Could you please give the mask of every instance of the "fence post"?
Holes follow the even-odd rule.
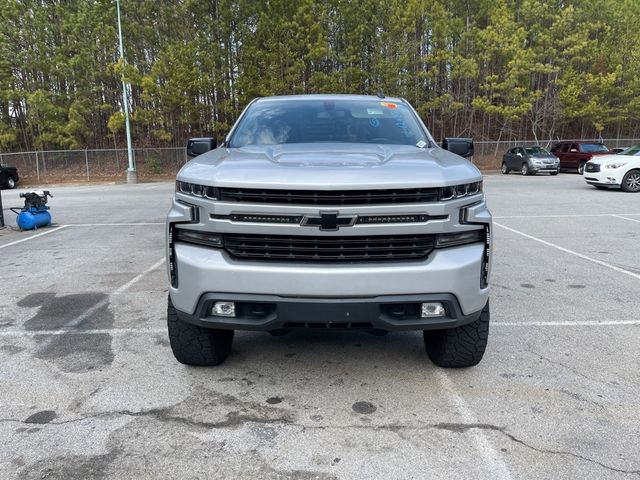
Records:
[[[36,158],[36,166],[37,180],[39,184],[40,182],[40,177],[39,166],[38,157],[38,153],[37,151],[35,152]]]
[[[89,170],[88,157],[88,153],[86,148],[85,151],[85,158],[86,170],[87,180],[90,181]]]

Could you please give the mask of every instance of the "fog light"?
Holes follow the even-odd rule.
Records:
[[[427,303],[422,303],[421,308],[421,318],[439,317],[445,315],[445,308],[441,303],[437,302],[429,302]]]
[[[218,316],[235,317],[235,306],[234,302],[216,302],[212,309],[212,315]]]

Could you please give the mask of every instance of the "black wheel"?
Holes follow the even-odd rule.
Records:
[[[640,192],[640,170],[632,170],[627,172],[623,178],[621,186],[622,190],[626,192]]]
[[[224,361],[230,353],[234,335],[234,330],[210,329],[202,328],[180,320],[169,297],[167,312],[168,331],[171,348],[176,359],[182,364],[197,366],[213,366],[218,365]]]
[[[578,174],[583,175],[584,169],[586,162],[580,162],[579,166],[578,167]]]
[[[16,185],[15,179],[13,177],[9,176],[6,184],[8,189],[14,189]]]
[[[521,173],[524,177],[525,176],[530,174],[529,168],[527,163],[523,163],[521,167]]]
[[[510,171],[505,162],[503,162],[501,168],[502,175],[503,174],[508,174],[509,172]]]
[[[453,368],[461,368],[474,366],[478,364],[484,355],[488,341],[490,314],[488,301],[478,319],[472,323],[458,327],[444,330],[427,331],[423,332],[426,351],[433,363],[440,367]]]

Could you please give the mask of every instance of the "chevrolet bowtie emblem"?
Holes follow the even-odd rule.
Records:
[[[301,225],[304,226],[318,226],[321,231],[336,231],[342,226],[350,226],[354,225],[357,219],[357,215],[342,216],[338,216],[339,212],[336,211],[332,212],[320,212],[320,217],[304,216]]]

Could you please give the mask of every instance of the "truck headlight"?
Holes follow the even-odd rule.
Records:
[[[477,194],[483,191],[483,181],[478,181],[480,182],[475,182],[444,187],[440,189],[440,200],[448,200],[455,199]]]
[[[205,198],[212,200],[218,200],[218,188],[209,186],[203,185],[180,181],[176,181],[176,192],[194,197]]]

